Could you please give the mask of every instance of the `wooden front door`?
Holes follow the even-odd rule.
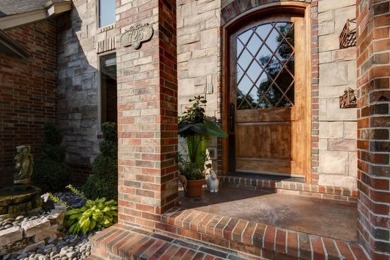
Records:
[[[306,36],[305,25],[303,17],[280,16],[250,24],[231,35],[230,39],[229,98],[229,132],[230,166],[228,171],[301,176],[306,174],[307,168],[308,134],[307,105],[308,95],[306,77],[305,40]]]

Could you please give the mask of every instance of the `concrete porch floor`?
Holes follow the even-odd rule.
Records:
[[[353,242],[357,240],[357,212],[356,203],[306,197],[294,195],[289,195],[256,190],[249,190],[238,188],[222,186],[218,193],[211,193],[204,190],[201,198],[192,199],[185,197],[183,192],[180,190],[179,198],[181,202],[181,206],[188,209],[192,209],[218,215],[232,217],[249,221],[261,223],[300,232]]]

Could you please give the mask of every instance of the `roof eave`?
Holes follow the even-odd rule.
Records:
[[[53,2],[49,1],[46,5],[44,9],[37,10],[29,12],[13,15],[8,16],[0,17],[0,29],[7,29],[34,22],[45,19],[50,17],[54,17],[65,12],[70,11],[72,7],[72,1],[57,2]]]
[[[10,37],[7,33],[0,29],[0,48],[1,52],[8,54],[17,56],[22,58],[26,58],[32,55],[22,46],[17,42]]]

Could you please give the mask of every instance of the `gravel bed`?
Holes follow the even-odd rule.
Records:
[[[60,236],[55,239],[48,239],[39,243],[31,243],[24,245],[15,245],[18,246],[23,246],[24,249],[16,252],[1,256],[0,259],[7,260],[21,259],[24,260],[33,260],[31,259],[40,260],[47,259],[70,260],[83,259],[91,254],[91,247],[88,239],[96,233],[96,232],[86,235],[68,235]],[[35,219],[44,218],[50,213],[42,211],[39,215],[29,217],[21,216],[15,217],[17,218],[0,219],[0,230],[12,227],[13,226],[21,226],[23,222]],[[79,207],[84,204],[84,200],[70,192],[64,192],[55,194],[57,196],[69,205],[73,207]]]

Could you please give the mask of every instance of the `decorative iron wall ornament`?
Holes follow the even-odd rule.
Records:
[[[347,48],[351,47],[356,46],[356,34],[357,30],[356,25],[356,18],[352,19],[348,19],[339,37],[340,47],[340,49]]]
[[[153,29],[152,25],[148,24],[137,24],[133,26],[132,26],[127,30],[123,34],[121,37],[121,43],[123,47],[127,47],[132,45],[135,49],[139,49],[142,43],[147,41],[151,39],[153,35]]]
[[[352,88],[348,88],[344,90],[344,94],[343,95],[339,97],[339,102],[340,108],[355,108],[357,105],[357,99],[353,89]]]

